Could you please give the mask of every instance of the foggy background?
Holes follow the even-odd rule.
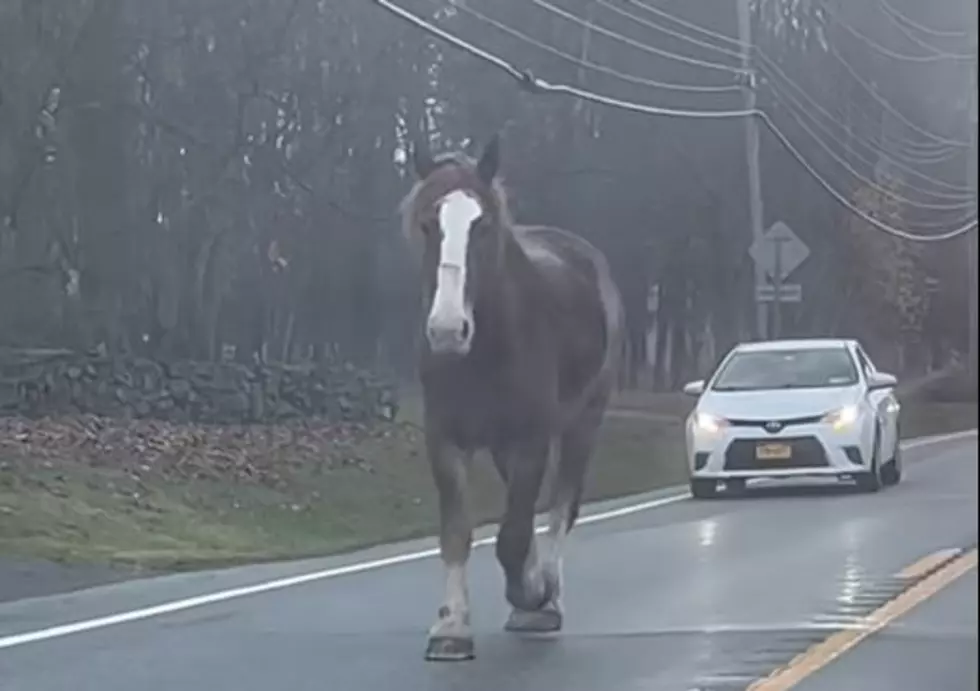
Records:
[[[502,132],[503,172],[519,222],[558,224],[585,235],[608,254],[628,307],[631,363],[622,385],[670,389],[703,372],[735,340],[756,336],[744,121],[647,116],[561,96],[529,93],[501,72],[423,33],[366,0],[0,0],[0,346],[103,349],[162,358],[294,361],[331,355],[411,380],[420,295],[412,257],[399,234],[396,206],[412,182],[403,165],[406,140],[428,137],[435,152],[460,147],[474,154],[493,132]],[[924,236],[958,227],[975,217],[968,181],[972,62],[976,15],[968,0],[756,1],[752,22],[759,105],[811,166],[808,171],[765,126],[760,129],[764,227],[782,220],[808,245],[811,254],[790,279],[802,286],[803,302],[783,306],[783,336],[840,335],[860,338],[881,367],[902,375],[943,367],[968,351],[968,239],[928,243],[897,240],[845,210],[813,177],[818,173],[851,203],[898,229]],[[632,102],[691,111],[742,109],[736,3],[681,0],[467,0],[463,8],[438,0],[397,0],[398,5],[540,77]],[[713,32],[694,32],[669,16]]]

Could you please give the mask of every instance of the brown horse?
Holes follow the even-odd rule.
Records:
[[[495,548],[506,579],[506,597],[513,609],[505,628],[520,631],[557,631],[563,626],[560,599],[562,546],[578,515],[584,480],[614,383],[624,336],[624,314],[620,295],[602,254],[585,240],[563,229],[514,225],[498,178],[499,141],[495,135],[476,162],[460,153],[433,158],[416,147],[412,157],[418,180],[401,205],[405,232],[422,243],[425,317],[423,345],[419,365],[424,401],[424,425],[427,451],[440,502],[440,547],[446,575],[445,598],[428,636],[427,659],[462,660],[474,657],[466,573],[472,527],[466,499],[467,469],[476,450],[487,449],[506,487],[506,506]],[[539,549],[533,526],[535,508],[547,471],[551,487],[548,538]]]

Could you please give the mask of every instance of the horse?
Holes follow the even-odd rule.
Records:
[[[504,627],[508,631],[556,632],[562,628],[564,614],[561,602],[563,544],[577,520],[587,471],[617,377],[626,332],[623,302],[604,255],[583,237],[557,227],[517,225],[513,220],[498,172],[500,161],[499,135],[492,136],[476,160],[458,151],[433,157],[427,149],[413,145],[411,156],[416,181],[400,205],[403,231],[421,251],[423,315],[417,372],[422,389],[425,448],[439,503],[439,543],[445,578],[444,599],[427,637],[426,660],[466,660],[475,658],[466,570],[472,542],[472,527],[467,498],[467,471],[476,452],[487,450],[505,487],[505,507],[496,542],[496,555],[506,580],[505,595],[512,609]],[[550,490],[547,537],[539,547],[533,520],[546,476]]]

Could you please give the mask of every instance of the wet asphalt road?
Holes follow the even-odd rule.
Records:
[[[896,689],[921,689],[925,691],[971,691],[978,688],[977,661],[977,639],[978,577],[974,569],[899,620],[895,625],[866,641],[832,665],[799,685],[797,691],[840,691],[853,688],[862,691],[892,691]]]
[[[757,489],[741,500],[687,501],[576,529],[566,557],[566,629],[556,637],[522,638],[501,631],[506,614],[500,571],[489,548],[476,550],[469,571],[478,659],[470,663],[435,664],[423,662],[424,635],[439,602],[442,580],[439,560],[425,559],[44,641],[0,649],[0,690],[11,691],[315,690],[320,691],[518,691],[711,691],[743,688],[829,633],[859,592],[878,592],[898,570],[937,550],[977,543],[977,444],[976,437],[908,450],[903,484],[876,495],[860,495],[836,487],[795,491]],[[976,576],[975,571],[801,685],[803,691],[976,689]],[[131,582],[71,594],[0,604],[0,645],[11,634],[357,560],[358,555],[310,564],[273,565]]]

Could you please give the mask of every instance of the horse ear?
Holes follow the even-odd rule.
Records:
[[[413,166],[416,176],[420,179],[425,179],[431,173],[435,166],[433,158],[427,147],[421,146],[417,140],[413,140],[410,146],[410,154]]]
[[[477,164],[477,171],[480,178],[487,184],[491,184],[499,169],[500,157],[500,147],[499,134],[495,133],[488,142],[484,148]]]

